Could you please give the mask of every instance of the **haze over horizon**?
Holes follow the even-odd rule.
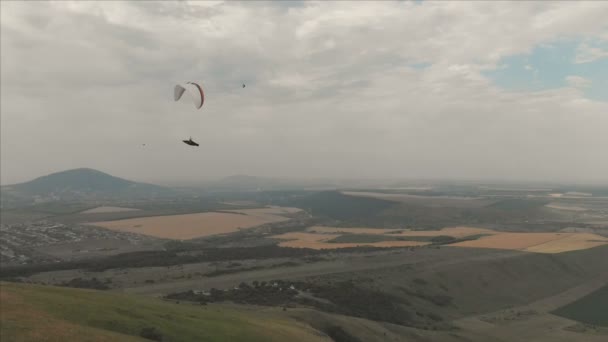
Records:
[[[501,185],[518,187],[519,186],[529,186],[533,188],[544,187],[575,186],[598,186],[603,187],[608,185],[608,183],[577,181],[549,181],[540,179],[515,180],[511,179],[481,178],[420,177],[414,178],[409,177],[377,178],[363,177],[359,178],[349,177],[298,177],[281,175],[263,176],[240,174],[232,174],[215,177],[201,177],[195,180],[151,180],[141,179],[136,176],[132,177],[127,177],[107,171],[83,167],[71,169],[55,171],[37,176],[17,183],[0,184],[4,186],[11,186],[30,182],[48,176],[57,175],[80,170],[98,171],[110,176],[133,182],[145,183],[169,187],[197,187],[214,186],[222,184],[244,183],[249,186],[257,181],[268,182],[276,187],[280,184],[284,186],[310,186],[315,187],[319,186],[366,187],[385,187],[402,186],[421,187],[451,184]]]
[[[608,183],[608,21],[608,4],[604,2],[299,2],[1,2],[1,68],[0,183],[4,185],[27,181],[54,172],[87,166],[122,178],[153,183],[191,183],[237,174],[287,178],[405,179],[428,178],[564,182]],[[198,112],[188,101],[173,102],[173,85],[188,80],[202,81],[206,92],[205,106]],[[180,141],[190,136],[201,145],[193,149]]]

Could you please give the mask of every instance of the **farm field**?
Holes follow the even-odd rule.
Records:
[[[238,231],[239,229],[248,228],[268,223],[288,220],[288,218],[279,215],[281,211],[275,208],[269,208],[269,210],[261,209],[240,210],[232,212],[210,212],[178,215],[156,216],[110,221],[87,223],[92,225],[114,230],[124,231],[163,238],[174,239],[189,239],[219,234],[223,234]]]
[[[404,247],[423,246],[431,243],[427,241],[409,241],[405,239],[400,241],[398,238],[417,237],[426,237],[430,238],[440,236],[451,236],[455,238],[461,238],[469,236],[484,234],[497,234],[499,233],[488,229],[469,227],[453,227],[435,231],[412,231],[393,229],[353,228],[346,228],[319,226],[308,227],[306,232],[293,232],[272,236],[274,239],[285,240],[278,244],[283,247],[304,248],[320,249],[343,248],[362,246],[385,247]],[[387,241],[361,242],[330,242],[331,240],[351,234],[354,235],[369,235],[375,238],[385,236]]]
[[[608,244],[608,238],[603,237],[595,234],[583,233],[573,233],[565,237],[557,239],[538,245],[526,248],[525,251],[545,253],[559,253],[574,250],[590,248],[602,245]]]
[[[540,253],[559,253],[590,248],[608,244],[608,239],[598,235],[585,233],[500,233],[482,237],[476,240],[465,241],[453,244],[453,246],[480,248],[490,248],[519,250]]]
[[[448,236],[458,239],[473,237],[477,238],[450,244],[457,247],[490,248],[516,250],[539,253],[558,253],[595,247],[608,244],[608,238],[596,234],[580,232],[540,233],[517,233],[501,232],[483,228],[461,226],[455,227],[450,227],[439,230],[417,231],[392,229],[356,228],[347,228],[320,226],[306,228],[306,232],[294,232],[271,236],[282,241],[278,245],[285,247],[322,249],[327,248],[340,248],[360,246],[395,247],[424,246],[430,243],[426,241],[399,241],[399,238],[430,238],[444,236]],[[370,238],[369,242],[364,241],[350,242],[339,238],[354,235],[366,236]],[[387,241],[373,241],[381,240],[384,235]],[[335,238],[339,241],[332,242]]]

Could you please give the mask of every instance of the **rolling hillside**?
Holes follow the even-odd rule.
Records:
[[[557,315],[576,320],[588,324],[600,325],[603,326],[608,327],[608,312],[606,312],[606,308],[608,308],[608,284],[596,291],[582,298],[577,301],[560,308],[554,312]]]
[[[179,305],[161,300],[86,290],[8,283],[2,283],[0,289],[1,307],[1,326],[0,341],[142,341],[149,340],[168,341],[331,341],[321,333],[307,326],[290,319],[282,318],[269,313],[252,315],[221,306]],[[140,335],[149,336],[145,340]]]
[[[11,204],[17,204],[26,205],[34,202],[59,200],[64,201],[85,200],[111,198],[144,198],[174,194],[175,190],[155,185],[130,181],[95,170],[86,168],[81,168],[55,173],[40,177],[28,182],[1,187],[2,193],[3,207],[7,207]]]

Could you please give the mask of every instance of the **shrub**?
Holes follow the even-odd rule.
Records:
[[[140,333],[140,337],[150,340],[155,341],[163,341],[163,338],[162,334],[153,327],[145,327],[141,329]]]

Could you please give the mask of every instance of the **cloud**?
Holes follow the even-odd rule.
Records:
[[[569,85],[576,88],[583,88],[591,86],[592,82],[592,81],[580,76],[571,75],[566,77],[566,80]]]
[[[1,168],[2,184],[21,181],[53,171],[86,165],[140,181],[190,182],[237,173],[274,176],[514,178],[607,180],[608,160],[598,160],[599,146],[608,146],[608,139],[600,128],[608,126],[607,103],[586,100],[578,89],[567,88],[541,92],[507,92],[497,87],[482,72],[498,68],[501,58],[530,51],[536,46],[566,39],[594,39],[606,34],[607,6],[601,2],[569,3],[520,2],[507,5],[493,2],[330,2],[193,2],[2,2],[1,21]],[[191,103],[173,103],[171,93],[174,83],[195,79],[204,82],[207,98],[203,110],[194,112]],[[191,136],[202,145],[198,150],[185,148],[179,140]]]
[[[580,44],[577,50],[574,62],[578,64],[588,63],[596,61],[601,59],[608,58],[608,48],[604,48],[595,46],[591,46],[588,42],[583,42],[585,43]],[[603,45],[608,45],[608,41],[607,39]]]

